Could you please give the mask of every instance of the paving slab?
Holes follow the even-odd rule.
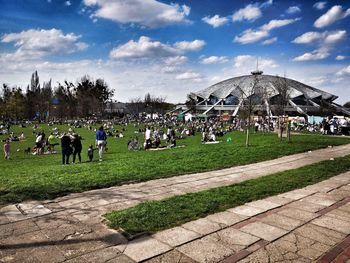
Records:
[[[274,203],[270,201],[262,200],[257,200],[252,202],[246,203],[246,205],[258,208],[264,211],[267,211],[281,206],[280,204]]]
[[[237,252],[251,245],[260,240],[258,237],[249,234],[236,229],[235,229],[231,227],[219,231],[212,234],[208,235],[208,237],[224,245]]]
[[[325,215],[312,221],[313,224],[330,229],[343,233],[347,235],[350,234],[350,222],[338,219]]]
[[[25,215],[19,210],[18,209],[16,205],[9,205],[0,209],[0,215],[5,216],[9,222],[15,222],[27,219],[30,218],[26,215]]]
[[[178,250],[189,257],[198,262],[205,263],[211,263],[218,262],[229,256],[235,252],[233,250],[215,241],[209,237],[204,237],[206,238],[199,239],[192,242],[179,247]]]
[[[282,215],[295,219],[303,221],[309,221],[318,216],[317,214],[298,209],[290,208],[285,208],[278,212],[277,213],[281,215]]]
[[[10,236],[19,236],[27,233],[34,232],[40,230],[40,228],[31,220],[25,220],[16,222],[10,224],[0,225],[0,235],[2,239],[6,238]]]
[[[246,205],[242,205],[234,208],[226,210],[228,211],[242,216],[246,216],[249,217],[254,216],[261,213],[265,212],[266,210],[259,208],[251,206]]]
[[[288,233],[288,231],[282,229],[277,227],[273,226],[260,222],[255,222],[247,225],[241,228],[240,227],[240,231],[248,233],[261,238],[268,241],[272,241]]]
[[[292,191],[282,194],[278,195],[281,197],[290,198],[288,199],[298,200],[310,195],[311,195],[317,192],[316,190],[308,190],[302,189],[299,189]]]
[[[327,212],[327,216],[331,217],[344,221],[350,222],[350,213],[347,212],[343,210],[339,209],[335,209],[333,210],[328,213]]]
[[[117,248],[121,251],[127,256],[137,262],[141,261],[146,260],[159,255],[171,250],[171,247],[159,241],[154,238],[150,237],[146,237],[140,238],[127,243],[127,244],[118,245]]]
[[[123,254],[122,254],[118,256],[105,262],[106,263],[134,263],[136,262]]]
[[[219,230],[222,228],[219,223],[213,222],[207,219],[203,218],[183,224],[182,227],[189,230],[196,232],[202,235],[206,235]]]
[[[108,247],[103,249],[97,250],[79,257],[75,258],[66,262],[70,263],[74,263],[72,262],[79,263],[77,262],[96,263],[103,263],[115,258],[119,258],[121,254],[121,251],[116,248],[118,247],[111,246],[113,247]]]
[[[348,197],[349,190],[340,189],[339,187],[339,189],[335,189],[329,192],[328,191],[328,195],[337,200],[341,200],[347,197]]]
[[[350,213],[350,203],[348,203],[344,205],[340,207],[339,208],[339,209],[344,211]]]
[[[241,263],[267,263],[280,262],[307,263],[311,262],[311,261],[304,257],[295,253],[291,252],[287,249],[284,250],[274,244],[270,244],[254,252],[238,262]]]
[[[260,219],[261,222],[286,230],[292,230],[303,224],[304,222],[300,220],[295,219],[274,213]]]
[[[309,212],[317,212],[325,208],[326,206],[318,204],[308,202],[305,200],[299,200],[290,203],[285,206],[287,207],[297,209]]]
[[[323,227],[318,226],[311,223],[309,223],[303,226],[302,226],[294,231],[297,235],[305,237],[321,243],[326,245],[333,246],[340,242],[344,239],[346,235],[342,233]]]
[[[177,250],[173,250],[166,253],[156,257],[149,260],[144,261],[144,263],[197,263],[197,261],[195,261],[189,257],[182,253]]]
[[[302,201],[305,201],[311,203],[320,205],[327,206],[327,207],[333,205],[338,200],[336,200],[329,195],[321,193],[317,193],[317,194],[312,195],[302,199]]]
[[[160,241],[173,247],[175,247],[183,244],[198,238],[202,235],[187,229],[180,227],[176,227],[170,229],[159,232],[153,235],[152,237]]]
[[[222,224],[225,226],[231,226],[246,219],[248,217],[225,211],[223,212],[215,213],[215,214],[207,216],[206,219],[217,223]]]

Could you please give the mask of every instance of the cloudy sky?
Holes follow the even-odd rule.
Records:
[[[52,79],[54,85],[65,80],[74,82],[83,75],[87,74],[94,78],[104,78],[111,88],[115,89],[115,100],[126,101],[138,97],[143,97],[146,92],[165,97],[171,102],[183,102],[189,92],[199,90],[227,78],[248,74],[256,68],[256,62],[259,57],[259,67],[265,74],[285,76],[327,91],[339,96],[338,103],[350,102],[350,1],[290,1],[274,0],[258,1],[204,0],[159,1],[151,0],[0,0],[0,82],[25,87],[29,82],[32,71],[38,70],[41,81]]]

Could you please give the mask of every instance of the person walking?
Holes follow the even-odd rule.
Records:
[[[104,130],[103,126],[102,125],[96,133],[96,145],[99,151],[99,159],[100,163],[102,161],[103,153],[105,149],[107,137],[107,135]]]
[[[10,144],[9,140],[6,140],[6,141],[3,148],[4,152],[4,158],[7,160],[11,159],[10,158]]]
[[[76,157],[76,155],[78,155],[79,163],[81,163],[81,155],[82,147],[81,138],[76,132],[74,135],[73,133],[73,138],[72,145],[74,149],[73,152],[73,161],[71,162],[75,163]]]
[[[145,131],[145,141],[144,146],[145,150],[146,150],[152,147],[151,134],[151,130],[149,126],[148,125]]]
[[[62,158],[62,165],[69,164],[69,158],[72,152],[71,144],[71,140],[70,136],[69,136],[65,132],[61,138],[61,142]]]

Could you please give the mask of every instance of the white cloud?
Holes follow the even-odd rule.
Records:
[[[154,41],[150,38],[145,36],[141,36],[138,41],[131,40],[124,44],[112,49],[110,53],[110,57],[115,59],[130,58],[153,58],[172,57],[181,55],[186,52],[194,51],[198,51],[205,45],[205,41],[202,40],[186,41],[177,42],[173,45],[165,44],[158,41]],[[176,59],[184,59],[184,57],[179,57]]]
[[[312,43],[316,41],[318,41],[323,38],[322,35],[322,33],[316,32],[307,32],[299,36],[292,41],[293,43],[302,44],[307,44]]]
[[[158,41],[152,41],[149,37],[141,36],[138,41],[131,40],[124,44],[112,49],[110,53],[110,57],[115,59],[122,58],[143,58],[160,57],[175,56],[180,54],[179,50],[169,45],[162,43]]]
[[[346,75],[350,75],[350,65],[348,66],[343,68],[336,73],[338,76]]]
[[[337,21],[345,18],[350,15],[350,8],[343,12],[342,6],[338,5],[335,5],[324,14],[320,17],[314,22],[314,26],[318,28],[322,28],[330,25]]]
[[[326,44],[333,44],[345,39],[346,35],[346,31],[344,30],[338,30],[340,31],[326,32],[329,34],[326,34],[325,41]]]
[[[208,24],[214,27],[215,28],[219,27],[228,23],[228,18],[224,17],[220,17],[219,15],[215,15],[211,17],[207,16],[203,18],[202,17],[202,22],[203,21]]]
[[[178,80],[191,80],[196,82],[200,82],[202,80],[202,76],[198,73],[192,71],[189,71],[185,72],[176,76],[175,78]]]
[[[164,62],[165,62],[166,65],[177,66],[182,65],[186,63],[187,63],[188,59],[186,56],[174,56],[176,57],[171,57],[165,58]]]
[[[71,2],[70,1],[66,1],[65,4],[67,6],[71,6]]]
[[[273,20],[269,21],[269,23],[265,24],[259,28],[265,31],[271,31],[273,29],[285,26],[293,23],[300,20],[300,18],[294,18],[296,19],[291,19]]]
[[[54,54],[68,54],[73,53],[77,51],[85,50],[88,46],[86,43],[77,41],[82,37],[73,33],[65,34],[60,30],[56,29],[44,30],[45,29],[39,30],[30,29],[30,30],[19,32],[21,33],[12,33],[6,34],[1,38],[1,42],[6,43],[10,43],[14,42],[14,46],[18,49],[13,53],[2,53],[0,57],[4,58],[17,60],[22,59],[37,59]]]
[[[260,8],[255,5],[250,4],[245,7],[235,12],[232,16],[232,21],[241,21],[245,20],[250,21],[254,21],[263,15],[260,9]]]
[[[183,66],[184,65],[188,62],[188,58],[185,56],[175,56],[173,57],[168,57],[164,58],[162,62],[164,63],[155,64],[155,69],[167,74],[174,74],[174,73],[178,74],[184,71]]]
[[[296,18],[294,19],[273,20],[272,20],[268,23],[261,26],[258,30],[254,30],[250,29],[246,30],[238,36],[234,37],[234,42],[245,44],[254,43],[268,37],[271,30],[277,28],[282,27],[300,20],[300,18]]]
[[[202,57],[200,61],[201,64],[217,64],[224,63],[228,62],[228,60],[226,56],[211,56],[209,57]]]
[[[269,45],[276,42],[277,41],[277,37],[273,37],[273,38],[268,39],[262,42],[263,45]]]
[[[313,6],[315,9],[322,10],[326,7],[327,2],[316,2]]]
[[[319,32],[307,32],[296,38],[291,42],[299,44],[316,44],[320,47],[312,52],[308,52],[294,58],[293,61],[300,61],[321,60],[326,58],[330,56],[330,51],[333,45],[345,39],[346,37],[346,30],[339,30],[337,31],[326,31],[321,33]]]
[[[259,41],[269,36],[269,32],[264,30],[261,30],[255,31],[251,29],[247,29],[249,30],[246,30],[238,36],[236,36],[233,41],[241,44],[245,44],[254,43]]]
[[[278,64],[273,60],[272,59],[260,58],[254,56],[248,55],[239,55],[234,58],[234,68],[237,69],[243,70],[242,74],[246,74],[251,71],[256,69],[256,64],[258,60],[259,66],[259,70],[266,70],[279,67],[278,66]]]
[[[315,77],[310,77],[308,80],[308,84],[314,87],[317,87],[324,84],[328,82],[330,80],[327,77],[323,76],[317,76]]]
[[[261,6],[258,7],[262,8],[265,8],[271,6],[273,4],[273,0],[268,0],[266,1],[259,5]]]
[[[337,55],[335,59],[339,61],[347,59],[347,57],[342,55]]]
[[[190,12],[190,7],[183,5],[181,6],[177,4],[167,4],[154,0],[112,0],[83,0],[83,2],[86,6],[98,8],[94,11],[93,16],[111,20],[120,23],[133,23],[148,27],[153,28],[176,24],[191,23],[187,18]]]
[[[286,11],[286,13],[291,14],[293,14],[301,12],[301,9],[297,6],[290,6]]]
[[[302,44],[320,43],[323,44],[334,44],[340,41],[345,39],[347,31],[343,30],[339,30],[337,31],[326,31],[321,33],[319,32],[307,32],[296,38],[292,41],[293,43]]]
[[[176,42],[173,46],[182,51],[197,51],[201,49],[202,49],[203,46],[206,45],[206,42],[202,40],[196,40],[192,41],[186,41]]]
[[[321,60],[326,58],[329,57],[330,54],[328,49],[326,48],[320,48],[310,52],[308,52],[294,58],[293,57],[293,61],[306,61]]]

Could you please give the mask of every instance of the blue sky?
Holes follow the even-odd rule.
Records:
[[[152,0],[0,0],[0,76],[1,82],[25,87],[29,82],[31,73],[37,69],[42,82],[51,79],[54,84],[65,80],[74,82],[83,75],[87,74],[94,78],[103,77],[111,88],[115,89],[115,100],[126,101],[138,97],[143,97],[146,92],[165,97],[171,102],[183,102],[189,92],[202,89],[221,80],[250,73],[256,66],[256,59],[265,74],[285,76],[338,95],[340,104],[350,100],[350,47],[349,43],[350,15],[350,1],[287,1],[277,0],[255,1],[205,0],[160,1]]]

